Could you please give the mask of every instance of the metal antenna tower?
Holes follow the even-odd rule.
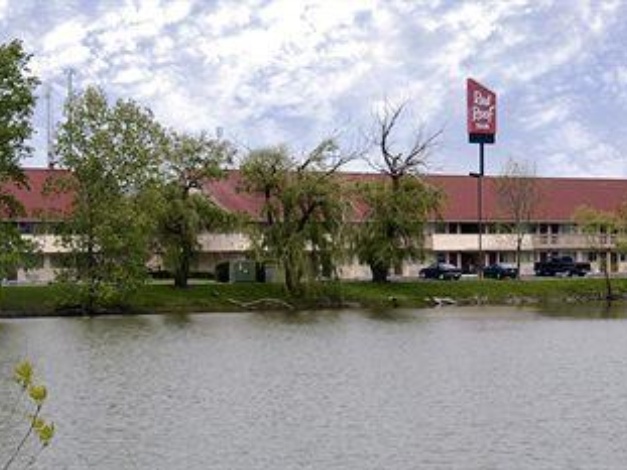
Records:
[[[49,169],[54,169],[56,163],[54,149],[54,137],[52,109],[52,93],[51,86],[49,83],[46,88],[45,98],[46,100],[46,114],[47,146],[47,163]]]

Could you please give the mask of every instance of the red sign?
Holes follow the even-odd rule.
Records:
[[[467,81],[467,122],[468,132],[471,137],[472,142],[474,137],[479,139],[484,138],[493,142],[496,131],[496,94],[474,80],[469,78]]]

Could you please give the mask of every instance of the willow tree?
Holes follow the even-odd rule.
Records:
[[[31,120],[36,102],[35,91],[39,81],[32,74],[28,64],[32,56],[25,52],[20,41],[15,40],[9,43],[0,45],[0,223],[0,242],[0,279],[5,278],[25,262],[24,254],[33,249],[32,245],[23,240],[14,224],[9,222],[24,213],[24,208],[11,192],[11,188],[28,188],[28,181],[20,165],[20,159],[29,155],[31,150],[27,142],[33,131]]]
[[[428,184],[422,177],[430,152],[436,144],[441,132],[427,134],[422,128],[413,133],[411,146],[404,150],[395,149],[394,138],[399,129],[401,116],[405,107],[386,105],[377,118],[377,125],[374,133],[374,142],[379,151],[379,157],[370,162],[380,176],[360,185],[358,189],[361,199],[365,202],[366,210],[362,222],[357,225],[353,242],[354,252],[360,262],[369,265],[373,282],[387,282],[391,268],[402,266],[403,262],[420,260],[424,257],[425,226],[430,217],[436,214],[442,201],[442,191]]]
[[[292,294],[296,295],[304,293],[307,282],[333,270],[344,248],[343,232],[346,207],[342,197],[342,187],[335,173],[351,158],[341,155],[335,142],[329,139],[323,141],[303,158],[297,158],[284,146],[259,149],[250,152],[241,165],[242,189],[262,197],[261,220],[249,224],[254,250],[258,258],[275,262],[284,271],[286,288]]]
[[[191,266],[197,255],[200,248],[199,237],[202,232],[217,233],[228,229],[234,222],[234,217],[214,203],[202,191],[203,184],[224,177],[224,165],[230,162],[235,152],[233,147],[226,141],[208,138],[205,134],[194,136],[171,132],[168,137],[163,168],[162,204],[157,214],[158,229],[157,234],[159,249],[162,253],[165,267],[174,274],[175,287],[187,288]]]
[[[515,242],[516,250],[516,265],[519,278],[520,276],[522,245],[526,234],[530,234],[530,228],[540,202],[540,189],[533,168],[526,164],[510,159],[505,165],[501,175],[495,179],[495,185],[497,197],[497,203],[504,216],[510,222],[506,226]]]
[[[149,111],[131,100],[119,100],[113,104],[109,103],[104,93],[98,88],[90,87],[78,96],[72,96],[66,106],[66,119],[59,129],[57,151],[60,166],[69,170],[65,179],[56,181],[57,190],[68,191],[73,195],[72,211],[61,227],[62,244],[68,255],[58,277],[69,295],[67,300],[90,314],[100,307],[123,303],[146,279],[146,264],[150,256],[154,237],[155,221],[153,216],[164,144],[164,132]]]

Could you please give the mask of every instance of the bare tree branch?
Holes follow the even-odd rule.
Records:
[[[436,146],[443,132],[441,129],[433,133],[426,133],[423,126],[417,131],[413,143],[407,151],[397,151],[393,149],[392,136],[398,132],[400,119],[407,106],[406,102],[396,106],[386,103],[383,111],[377,117],[376,133],[373,138],[374,144],[379,148],[382,161],[374,163],[369,161],[371,167],[395,180],[407,175],[416,175],[425,167],[432,148]]]

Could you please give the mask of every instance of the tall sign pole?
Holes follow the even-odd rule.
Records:
[[[494,144],[496,132],[496,93],[474,80],[468,77],[467,82],[467,123],[469,143],[479,143],[479,172],[469,174],[477,179],[478,242],[478,275],[482,279],[484,266],[483,237],[484,226],[483,221],[483,177],[485,173],[484,168],[484,144]]]

